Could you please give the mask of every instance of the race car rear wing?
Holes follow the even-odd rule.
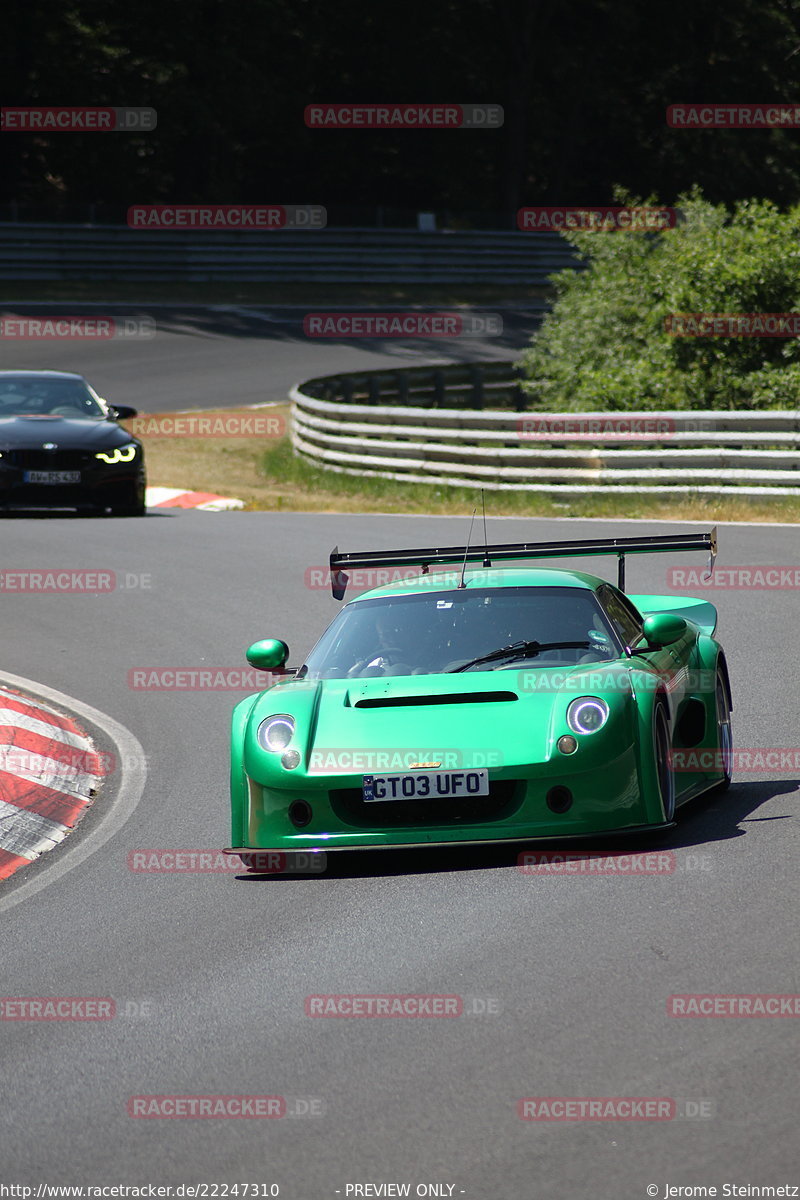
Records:
[[[586,539],[458,547],[428,548],[340,553],[336,545],[330,555],[331,588],[334,599],[343,600],[349,578],[345,569],[410,566],[419,566],[422,574],[427,574],[431,566],[480,562],[485,567],[490,567],[493,561],[554,557],[574,557],[616,555],[618,559],[618,588],[625,589],[625,555],[633,554],[672,552],[703,550],[709,552],[708,575],[712,574],[717,552],[717,530],[715,526],[707,533],[642,537]]]

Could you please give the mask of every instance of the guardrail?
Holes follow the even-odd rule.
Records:
[[[282,229],[267,233],[252,232],[133,229],[126,226],[22,225],[0,223],[0,279],[58,281],[138,281],[315,283],[408,284],[436,283],[547,286],[550,273],[579,264],[571,247],[558,234],[486,231],[445,231],[422,233],[415,230],[358,228],[297,231]]]
[[[292,389],[292,441],[296,453],[332,471],[432,484],[547,493],[695,493],[775,496],[800,495],[800,411],[693,411],[557,413],[526,409],[530,399],[521,390],[512,363],[497,363],[345,375],[311,380]],[[490,411],[482,406],[487,398],[500,404]]]

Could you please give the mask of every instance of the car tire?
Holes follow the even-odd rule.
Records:
[[[146,508],[144,494],[144,485],[136,484],[121,495],[116,493],[111,502],[105,509],[106,515],[117,517],[138,517],[146,515]]]
[[[731,784],[733,763],[733,744],[730,695],[727,680],[723,671],[718,667],[716,672],[715,687],[715,697],[717,740],[717,746],[722,762],[723,778],[716,786],[714,790],[718,792],[724,792],[728,790]]]
[[[675,814],[675,782],[671,759],[672,752],[667,704],[661,697],[656,699],[653,711],[653,737],[652,741],[654,768],[665,822],[673,822]]]

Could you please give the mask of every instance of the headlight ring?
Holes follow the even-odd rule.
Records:
[[[608,719],[609,711],[608,705],[601,697],[585,696],[576,699],[571,702],[567,710],[567,722],[570,728],[574,733],[586,735],[595,733],[603,727]]]
[[[257,731],[257,739],[260,746],[269,752],[280,753],[284,751],[289,744],[295,731],[295,720],[290,714],[277,714],[264,719],[260,724]]]

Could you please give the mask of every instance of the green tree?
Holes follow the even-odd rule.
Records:
[[[674,314],[747,314],[800,312],[800,205],[782,213],[770,200],[740,201],[731,212],[693,193],[678,200],[683,220],[659,234],[597,230],[564,234],[583,260],[585,269],[562,272],[554,278],[556,300],[521,361],[532,406],[555,411],[797,407],[800,403],[800,338],[727,336],[687,337],[668,332],[668,319]]]

